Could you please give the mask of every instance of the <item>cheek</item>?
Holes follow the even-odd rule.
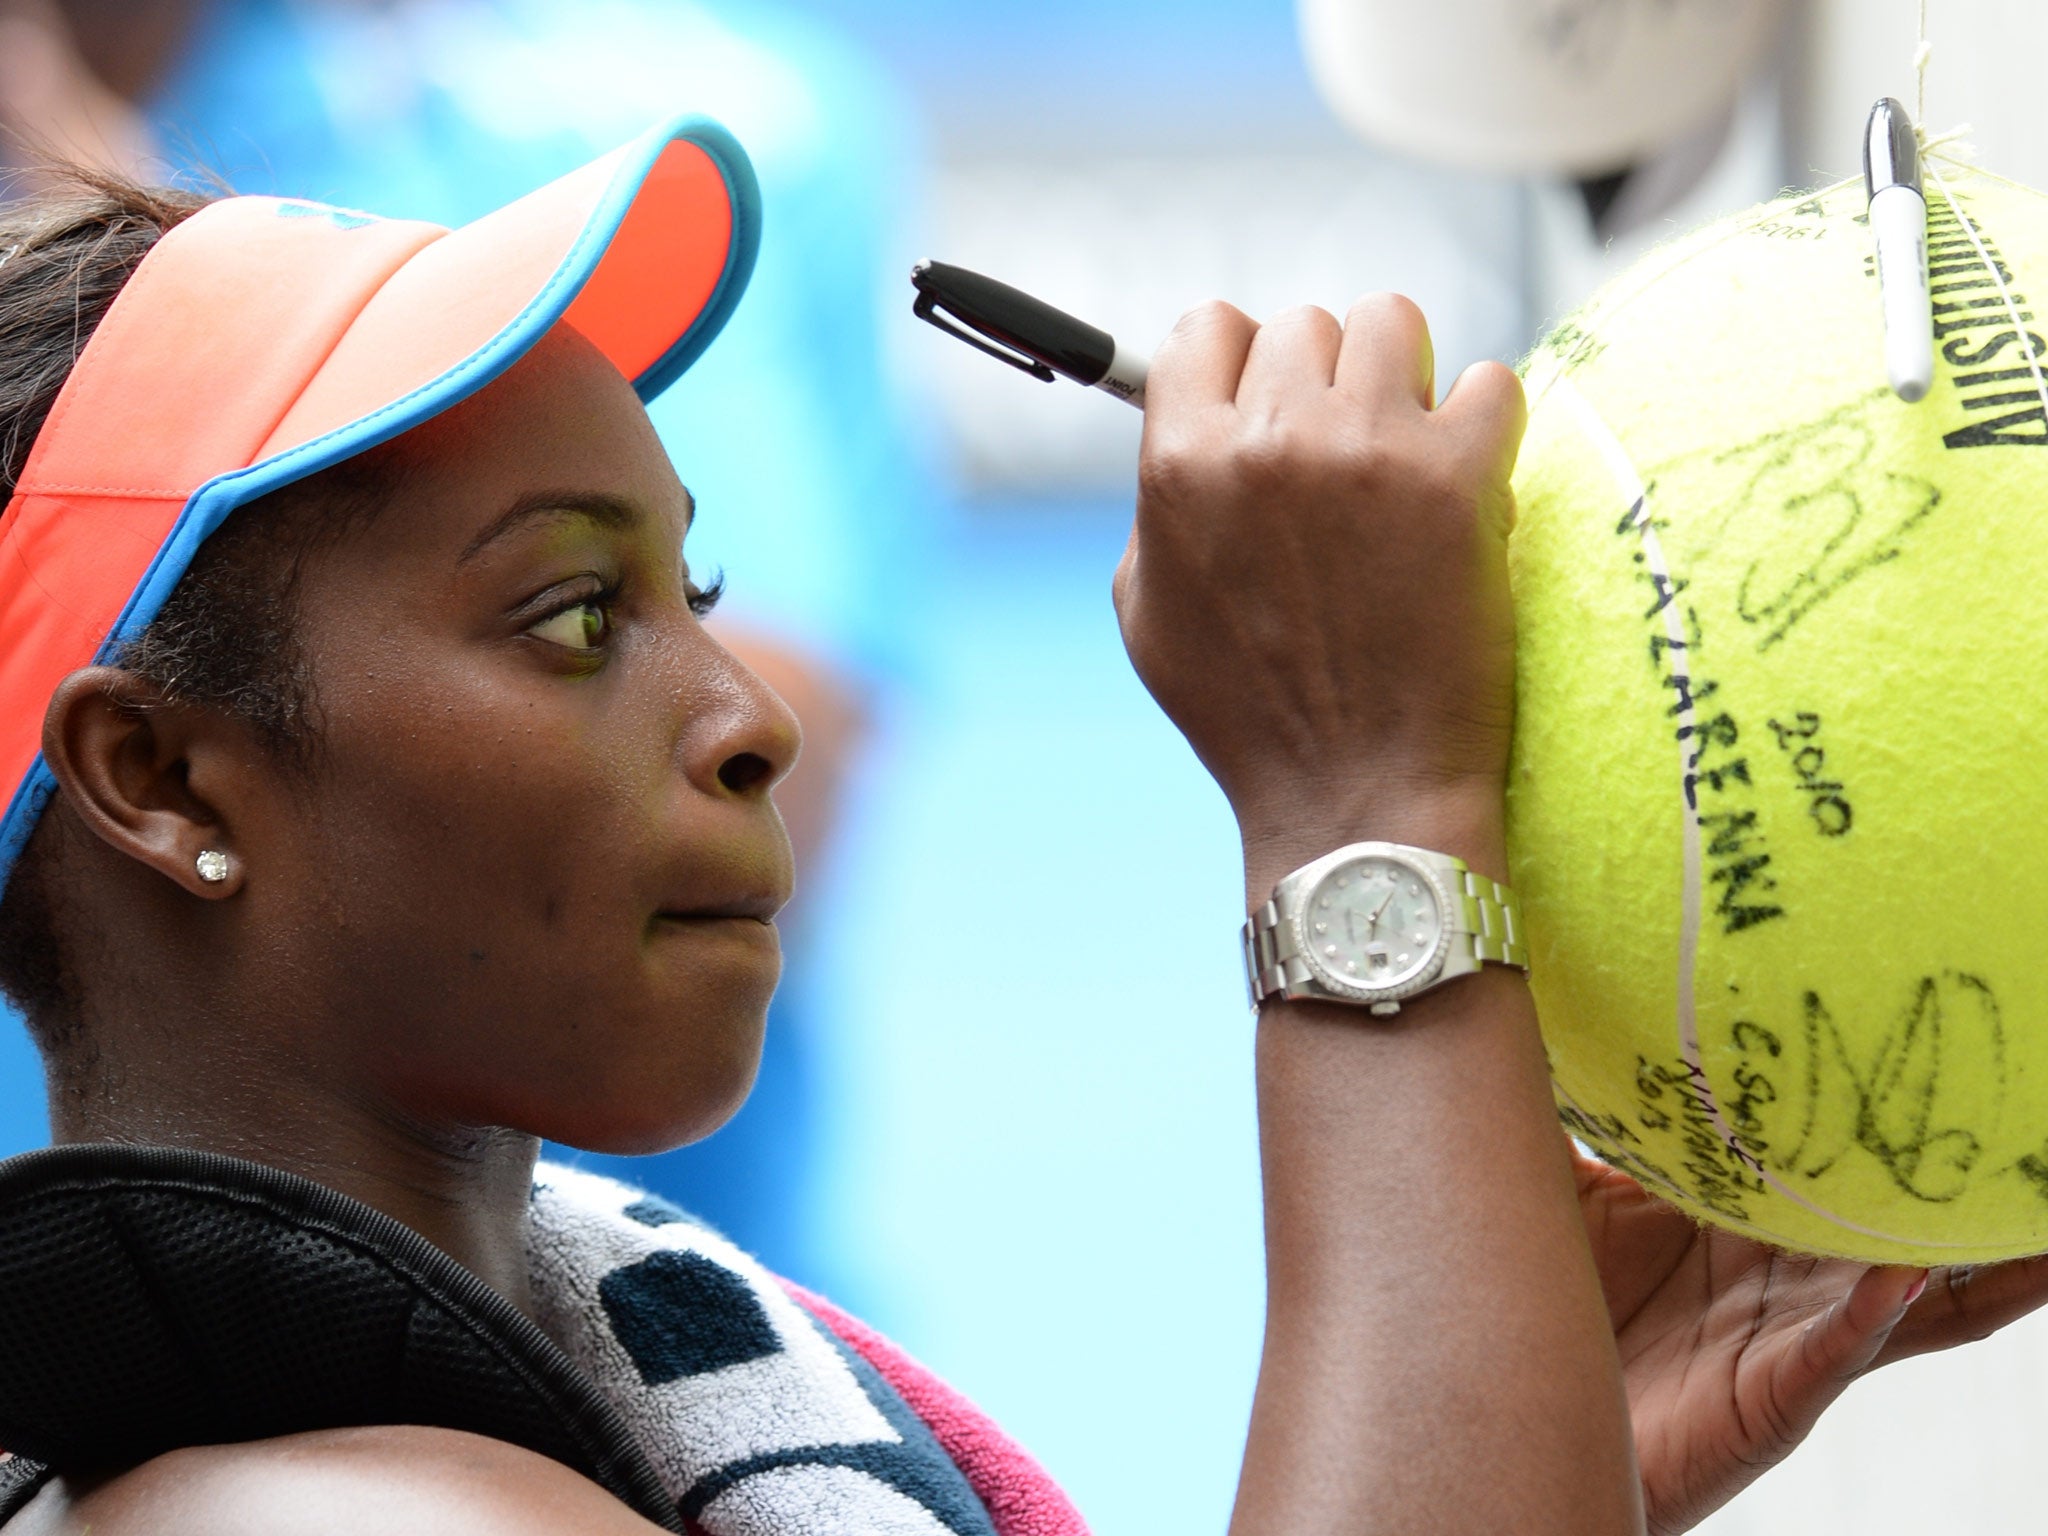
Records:
[[[418,915],[447,931],[474,924],[486,930],[523,920],[545,931],[600,920],[607,910],[640,899],[640,876],[626,853],[654,845],[664,813],[676,803],[658,770],[659,743],[626,738],[616,725],[533,700],[495,698],[480,689],[459,693],[463,703],[377,714],[359,722],[339,710],[330,734],[321,835],[334,862],[436,900]]]
[[[424,1117],[513,1127],[570,1145],[618,1153],[660,1150],[709,1133],[735,1110],[752,1083],[778,958],[716,935],[649,934],[650,901],[640,894],[649,853],[677,836],[656,807],[658,799],[568,742],[538,730],[509,733],[466,762],[435,766],[409,751],[369,761],[323,819],[328,909],[336,914],[318,968],[361,1025],[375,1075],[393,1096]]]
[[[391,710],[373,695],[328,704],[327,756],[298,838],[299,873],[318,910],[299,912],[290,925],[315,951],[305,957],[324,1000],[351,1013],[387,1088],[420,1114],[510,1126],[594,1150],[645,1151],[705,1135],[736,1108],[751,1082],[779,959],[773,947],[649,928],[679,861],[728,841],[728,829],[681,777],[658,710],[589,710],[590,698],[552,680],[533,697],[509,697],[482,684],[436,694],[462,702]]]
[[[384,1007],[399,1001],[504,1017],[531,1010],[554,1032],[595,1011],[614,1013],[631,1003],[647,906],[645,850],[659,847],[665,800],[651,774],[626,772],[621,751],[601,752],[582,721],[547,717],[537,708],[482,710],[472,706],[387,715],[365,732],[337,711],[317,789],[302,826],[305,877],[341,941],[327,959],[352,989],[374,989]]]

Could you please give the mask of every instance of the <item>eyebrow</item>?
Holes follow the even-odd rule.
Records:
[[[640,508],[625,499],[601,492],[543,491],[525,495],[480,531],[459,554],[457,564],[466,564],[494,542],[536,521],[579,517],[611,530],[629,528],[640,522]],[[685,532],[693,524],[697,509],[695,497],[685,488]]]

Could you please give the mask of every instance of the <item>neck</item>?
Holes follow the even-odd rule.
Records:
[[[523,1230],[539,1140],[505,1128],[425,1125],[371,1094],[337,1093],[331,1074],[302,1070],[280,1075],[276,1065],[217,1055],[189,1039],[155,1038],[161,1049],[138,1061],[123,1049],[136,1039],[117,1030],[103,1031],[94,1022],[94,1060],[79,1073],[51,1072],[51,1137],[56,1144],[98,1142],[179,1147],[230,1155],[293,1173],[355,1198],[414,1229],[531,1316]]]

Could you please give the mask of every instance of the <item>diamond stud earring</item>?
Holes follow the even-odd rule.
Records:
[[[219,850],[208,849],[199,853],[195,862],[197,872],[202,881],[209,883],[221,883],[228,878],[230,868],[228,856]]]

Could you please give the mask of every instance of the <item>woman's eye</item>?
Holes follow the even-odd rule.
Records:
[[[583,650],[593,649],[602,644],[610,628],[609,613],[598,599],[591,599],[560,611],[532,626],[527,632],[541,639],[572,649]]]
[[[700,620],[706,618],[717,606],[725,590],[725,575],[721,572],[712,578],[708,585],[701,588],[692,583],[688,586],[687,599],[691,612]]]

